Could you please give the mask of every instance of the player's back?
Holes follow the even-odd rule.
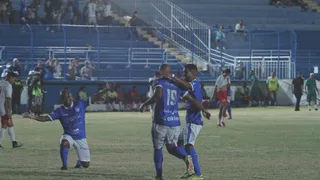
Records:
[[[5,115],[5,110],[4,106],[6,98],[6,96],[10,95],[9,96],[11,97],[12,90],[12,86],[8,81],[4,80],[0,80],[0,114],[1,116]]]
[[[193,105],[189,102],[187,102],[187,109],[186,122],[188,123],[192,123],[196,124],[203,125],[202,117],[201,112],[195,105]],[[193,96],[197,101],[202,102],[203,98],[202,94],[202,90],[200,81],[199,81],[195,79],[191,82],[190,83],[192,87],[192,91],[189,91],[189,94]]]
[[[180,99],[181,91],[179,87],[178,87],[170,81],[171,80],[165,77],[163,77],[154,81],[153,89],[160,87],[162,88],[162,95],[160,99],[155,105],[154,107],[153,122],[160,125],[169,126],[180,126],[180,120],[178,112],[178,104]]]
[[[62,126],[64,130],[64,134],[68,134],[69,135],[74,139],[76,140],[86,138],[85,123],[85,103],[83,100],[79,100],[76,102],[74,102],[72,106],[68,108],[69,107],[66,107],[62,106],[57,109],[51,114],[49,116],[53,119],[59,119]]]

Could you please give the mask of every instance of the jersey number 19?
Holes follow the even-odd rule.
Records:
[[[167,106],[172,106],[176,104],[177,92],[176,90],[168,89],[167,90]]]

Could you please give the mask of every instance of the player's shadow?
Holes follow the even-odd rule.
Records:
[[[19,176],[18,179],[22,176],[24,177],[28,177],[28,176],[32,177],[36,177],[38,176],[43,178],[44,177],[53,177],[57,178],[62,179],[67,176],[71,178],[75,178],[80,179],[86,178],[101,179],[101,178],[106,179],[104,178],[111,179],[115,179],[119,180],[124,179],[144,179],[147,177],[143,176],[139,176],[135,174],[127,174],[107,173],[95,173],[89,172],[83,169],[80,169],[76,170],[72,170],[56,172],[50,172],[32,171],[28,171],[14,170],[16,171],[10,170],[0,170],[0,173],[3,174],[15,176]]]

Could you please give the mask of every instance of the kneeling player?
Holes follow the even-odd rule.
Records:
[[[85,119],[86,102],[82,100],[76,101],[78,102],[73,102],[72,94],[68,91],[63,91],[62,94],[63,101],[63,105],[55,110],[50,114],[46,116],[42,116],[36,117],[32,114],[28,114],[27,117],[42,122],[52,121],[55,120],[59,120],[64,130],[64,134],[62,136],[60,140],[60,154],[62,162],[62,166],[61,170],[67,170],[68,166],[68,157],[69,149],[72,145],[76,149],[78,157],[78,161],[75,167],[76,169],[81,167],[88,168],[90,161],[90,153],[88,145],[86,138]]]
[[[1,143],[5,136],[5,132],[8,128],[8,133],[11,139],[13,148],[17,148],[22,146],[22,144],[18,144],[15,137],[14,126],[12,120],[12,85],[15,81],[17,77],[16,73],[9,71],[11,72],[6,72],[4,80],[0,81],[0,98],[1,105],[0,105],[1,125],[2,126],[1,131],[0,142]],[[1,145],[0,143],[0,147],[0,148],[4,148]]]

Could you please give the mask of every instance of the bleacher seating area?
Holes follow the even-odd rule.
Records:
[[[175,8],[181,9],[202,22],[212,27],[212,48],[215,48],[214,39],[214,31],[220,24],[225,27],[227,35],[227,48],[224,52],[233,56],[249,56],[252,49],[267,50],[291,50],[295,55],[297,71],[301,71],[307,73],[316,65],[318,65],[320,57],[320,50],[316,47],[320,39],[320,13],[311,11],[301,12],[300,7],[290,7],[284,8],[280,7],[268,6],[268,0],[257,1],[253,0],[174,0],[170,1],[175,4]],[[88,33],[88,29],[84,27],[66,27],[62,28],[56,27],[57,31],[53,33],[45,32],[45,26],[31,26],[33,35],[33,47],[42,47],[34,50],[34,57],[30,57],[30,50],[27,48],[16,48],[8,46],[30,46],[30,31],[28,28],[19,26],[0,26],[0,46],[7,46],[2,54],[4,60],[9,60],[16,56],[22,61],[33,61],[29,58],[40,59],[45,59],[49,58],[50,50],[43,51],[43,47],[65,47],[63,46],[83,48],[84,52],[78,53],[69,53],[66,58],[85,57],[85,48],[88,45],[92,46],[92,54],[97,54],[100,50],[100,56],[92,55],[90,60],[97,61],[99,58],[101,71],[95,71],[95,76],[108,78],[111,77],[117,77],[144,78],[149,77],[159,64],[165,61],[169,62],[173,67],[173,69],[181,69],[183,62],[153,43],[145,39],[141,36],[137,42],[135,38],[128,38],[129,34],[129,29],[119,22],[115,20],[112,25],[117,27],[111,28],[111,33],[99,33],[100,49],[98,49],[98,38],[95,29]],[[138,11],[138,17],[143,20],[145,24],[153,25],[153,16],[155,10],[151,4],[166,0],[137,0],[133,3]],[[113,12],[121,16],[130,15],[134,9],[132,0],[113,0]],[[249,31],[247,38],[243,38],[238,34],[233,32],[233,28],[241,18],[245,23],[245,26]],[[56,53],[55,57],[64,60],[65,58],[63,53]],[[205,78],[210,77],[209,72],[202,72],[201,75]],[[79,0],[81,10],[85,4],[86,0]],[[17,4],[18,0],[14,0],[15,7],[18,8]],[[182,21],[183,17],[176,16]],[[135,48],[131,52],[129,48]],[[62,48],[58,51],[65,51]],[[131,62],[127,60],[131,58]]]

